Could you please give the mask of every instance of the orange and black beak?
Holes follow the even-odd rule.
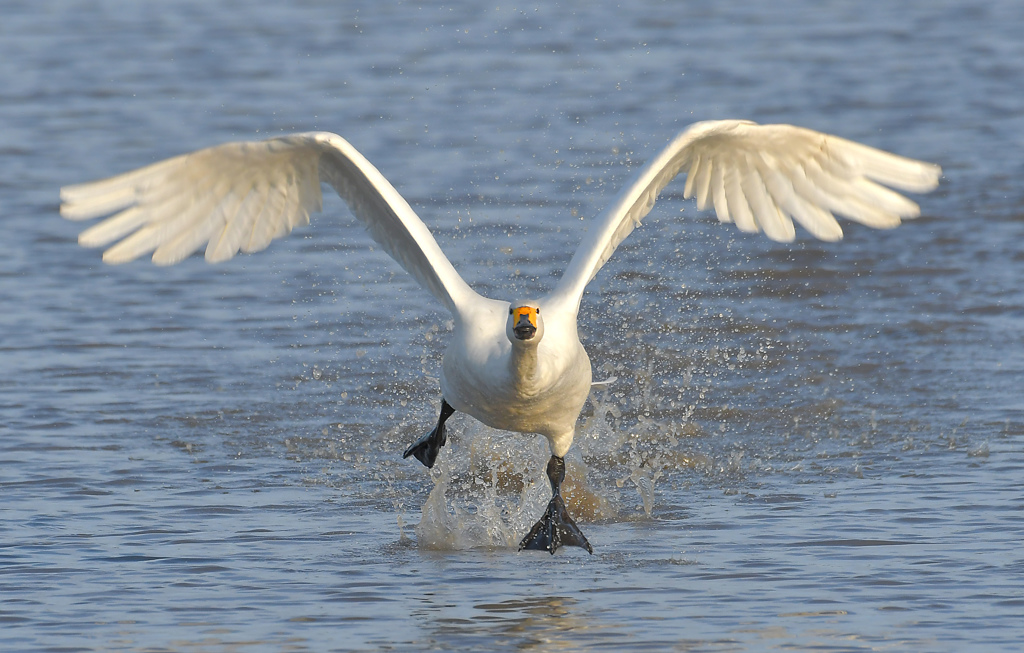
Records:
[[[528,306],[523,306],[509,310],[513,317],[513,332],[516,338],[520,340],[531,340],[536,334],[539,309]]]

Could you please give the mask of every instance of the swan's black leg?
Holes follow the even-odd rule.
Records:
[[[565,476],[565,468],[564,459],[554,455],[548,460],[547,473],[552,489],[552,496],[545,513],[522,540],[519,549],[546,550],[553,554],[561,546],[577,546],[585,549],[592,554],[592,547],[569,514],[560,493],[560,488]]]
[[[445,422],[455,411],[442,397],[441,409],[437,424],[433,430],[420,438],[407,448],[403,454],[403,458],[407,458],[412,455],[426,466],[432,468],[441,447],[446,443]]]

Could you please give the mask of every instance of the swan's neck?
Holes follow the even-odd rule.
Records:
[[[538,349],[537,345],[529,346],[519,346],[513,345],[509,362],[511,375],[518,391],[524,394],[533,394],[538,390],[541,377],[541,371],[538,356]]]

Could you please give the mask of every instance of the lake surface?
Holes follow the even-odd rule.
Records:
[[[1018,1],[796,2],[490,4],[138,2],[0,2],[0,386],[0,649],[7,651],[370,651],[374,650],[1017,651],[1024,640],[1024,212],[1024,5]],[[726,117],[800,124],[944,166],[940,190],[920,198],[922,218],[882,233],[846,223],[842,243],[819,244],[804,233],[790,246],[739,233],[683,199],[680,179],[599,275],[583,300],[581,331],[598,375],[618,380],[591,396],[569,463],[573,507],[596,552],[516,553],[515,544],[548,500],[542,439],[489,431],[462,414],[452,419],[450,444],[432,472],[399,454],[437,419],[439,365],[449,317],[371,242],[340,201],[331,197],[312,226],[258,254],[211,268],[198,257],[166,270],[141,262],[113,268],[74,243],[81,226],[58,218],[58,189],[223,141],[318,129],[340,132],[382,170],[424,219],[465,279],[486,296],[541,294],[558,278],[587,223],[654,152],[691,121]]]

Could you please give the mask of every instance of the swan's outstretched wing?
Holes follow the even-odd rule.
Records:
[[[635,181],[622,191],[614,203],[594,221],[551,298],[577,309],[584,289],[620,244],[651,210],[661,190],[681,172],[687,173],[684,197],[696,196],[700,210],[712,203],[721,222],[734,222],[742,232],[763,231],[770,239],[787,242],[795,239],[794,219],[819,239],[834,241],[843,237],[834,213],[875,228],[891,228],[900,224],[901,219],[919,216],[918,205],[882,185],[918,193],[935,189],[942,170],[938,166],[898,156],[841,138],[790,125],[759,125],[746,121],[727,120],[696,123],[686,129],[640,171]]]
[[[321,181],[330,184],[367,228],[374,240],[422,285],[451,310],[476,296],[450,263],[423,222],[381,173],[344,139],[331,133],[311,132],[255,142],[225,144],[173,158],[105,180],[65,187],[61,191],[61,214],[68,219],[81,220],[119,212],[80,234],[79,243],[90,248],[115,244],[103,253],[105,263],[125,263],[153,251],[152,261],[163,266],[177,263],[205,245],[207,261],[218,262],[232,258],[238,251],[255,252],[266,248],[273,239],[287,235],[295,226],[309,224],[309,214],[322,210]]]

